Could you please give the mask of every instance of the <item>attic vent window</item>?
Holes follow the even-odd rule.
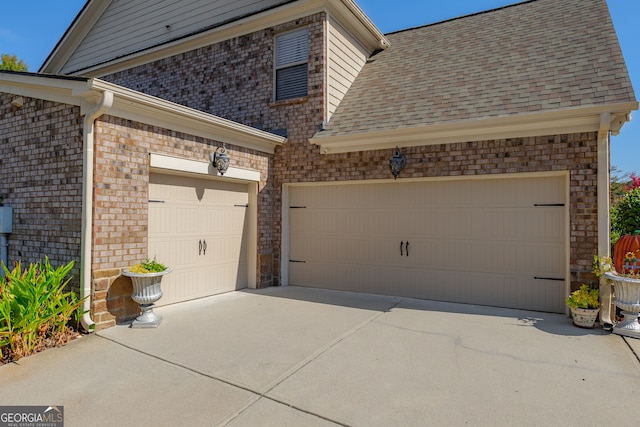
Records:
[[[307,96],[308,92],[308,28],[303,29],[277,35],[275,41],[275,73],[276,77],[275,88],[275,95],[276,101]]]

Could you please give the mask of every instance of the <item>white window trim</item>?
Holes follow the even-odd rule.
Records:
[[[278,53],[277,49],[278,43],[277,44],[278,37],[288,34],[300,31],[307,30],[307,49],[308,47],[308,26],[304,27],[300,27],[287,31],[279,33],[274,36],[273,63],[273,98],[274,102],[285,101],[291,99],[297,99],[293,98],[277,99],[277,74],[278,70],[284,69],[301,65],[307,64],[307,74],[309,71],[308,65],[309,63],[308,54],[306,59],[301,61],[293,62],[278,66],[277,63],[277,57]],[[308,94],[308,86],[307,88],[307,96]],[[308,79],[308,73],[307,76]]]

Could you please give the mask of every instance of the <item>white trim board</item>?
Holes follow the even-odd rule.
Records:
[[[244,181],[260,182],[261,176],[260,171],[230,167],[224,175],[220,175],[218,171],[212,166],[210,162],[203,162],[151,153],[150,156],[150,167],[164,170],[217,177],[225,178]]]

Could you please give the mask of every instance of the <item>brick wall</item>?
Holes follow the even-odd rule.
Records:
[[[326,57],[324,38],[326,26],[324,12],[304,18],[168,58],[103,77],[104,80],[267,131],[287,131],[287,146],[309,146],[308,140],[317,130],[324,119],[325,101],[324,83],[326,79],[324,68]],[[273,50],[275,35],[306,25],[309,30],[309,83],[308,96],[290,100],[273,102]],[[280,214],[280,205],[274,202],[280,193],[280,183],[271,176],[271,163],[267,165],[269,179],[260,186],[258,223],[259,285],[266,286],[273,284],[278,271],[277,256],[274,249],[280,237],[274,226]],[[284,152],[290,162],[296,162],[297,150],[293,149]]]
[[[94,210],[94,254],[92,268],[96,270],[120,267],[145,258],[147,254],[148,187],[149,179],[149,154],[154,153],[203,162],[209,162],[209,154],[223,144],[218,141],[197,137],[110,116],[104,116],[97,120],[95,155]],[[261,173],[262,180],[259,184],[260,193],[259,204],[262,200],[262,194],[268,186],[269,160],[270,155],[253,150],[226,144],[227,153],[233,160],[233,167],[257,170]]]
[[[53,267],[75,261],[72,283],[77,290],[79,282],[81,223],[82,171],[82,119],[78,107],[25,97],[23,108],[16,108],[10,104],[16,96],[0,92],[0,195],[4,197],[4,204],[13,207],[13,232],[9,235],[8,262],[21,261],[25,264],[41,261],[48,255]]]
[[[312,114],[315,130],[322,122],[322,115],[323,104],[325,50],[324,38],[325,24],[325,13],[321,13],[184,53],[103,77],[102,79],[157,97],[168,100],[257,128],[271,131],[287,129],[295,134],[301,128],[306,128],[306,123],[299,123],[299,110],[305,110],[304,115]],[[308,96],[291,102],[273,102],[273,55],[275,34],[306,26],[309,30],[309,87]],[[297,116],[293,122],[292,112]]]
[[[281,228],[281,185],[290,182],[378,179],[391,179],[387,164],[393,150],[368,151],[335,155],[321,155],[318,148],[308,142],[324,118],[324,90],[326,54],[323,37],[326,26],[324,13],[288,23],[108,76],[107,80],[265,130],[288,129],[288,143],[276,150],[267,195],[264,200],[271,208],[262,207],[260,211],[260,257],[263,283],[269,283],[269,271],[273,276],[273,284],[279,284],[279,261]],[[575,134],[436,145],[402,149],[409,162],[401,177],[426,177],[491,174],[566,170],[570,172],[571,198],[571,268],[573,285],[593,279],[590,273],[592,256],[597,250],[596,137],[594,133]],[[272,102],[273,78],[273,35],[303,25],[310,25],[309,97],[277,103]],[[264,266],[272,263],[271,269]]]
[[[138,313],[138,306],[130,300],[132,289],[130,279],[120,277],[120,269],[143,260],[149,256],[147,227],[148,213],[149,153],[154,153],[203,162],[209,162],[209,154],[222,144],[218,141],[197,137],[111,116],[104,116],[96,120],[95,147],[93,250],[93,297],[92,314],[98,330],[134,318]],[[227,153],[233,160],[233,167],[249,169],[260,171],[262,180],[259,184],[259,212],[270,205],[269,175],[271,155],[227,144]],[[260,253],[273,239],[267,220],[260,218]],[[258,284],[262,286],[271,285],[271,272],[258,265],[259,273]]]
[[[484,141],[405,148],[401,150],[407,159],[407,165],[399,178],[465,176],[550,171],[570,171],[570,221],[571,258],[570,263],[572,287],[577,287],[583,281],[596,281],[590,273],[593,255],[597,253],[597,132],[586,133]],[[274,175],[279,183],[323,181],[334,181],[376,179],[393,179],[389,170],[389,160],[394,150],[381,150],[329,155],[321,155],[317,147],[301,144],[283,146],[275,158]],[[278,237],[282,229],[278,219],[274,225]],[[275,253],[279,253],[279,239]],[[280,194],[275,196],[279,203]]]

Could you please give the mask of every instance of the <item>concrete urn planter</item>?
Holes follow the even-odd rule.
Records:
[[[154,303],[162,297],[161,282],[163,276],[171,272],[171,268],[166,268],[164,271],[148,273],[134,273],[125,268],[122,272],[123,275],[132,279],[133,288],[132,299],[141,306],[142,314],[135,319],[131,326],[133,328],[155,328],[162,322],[162,316],[153,312]]]
[[[640,323],[637,322],[640,315],[640,279],[626,277],[620,276],[616,273],[612,272],[606,272],[605,277],[613,282],[614,286],[614,305],[621,309],[624,316],[624,320],[614,326],[613,332],[617,334],[636,338],[640,338]]]

